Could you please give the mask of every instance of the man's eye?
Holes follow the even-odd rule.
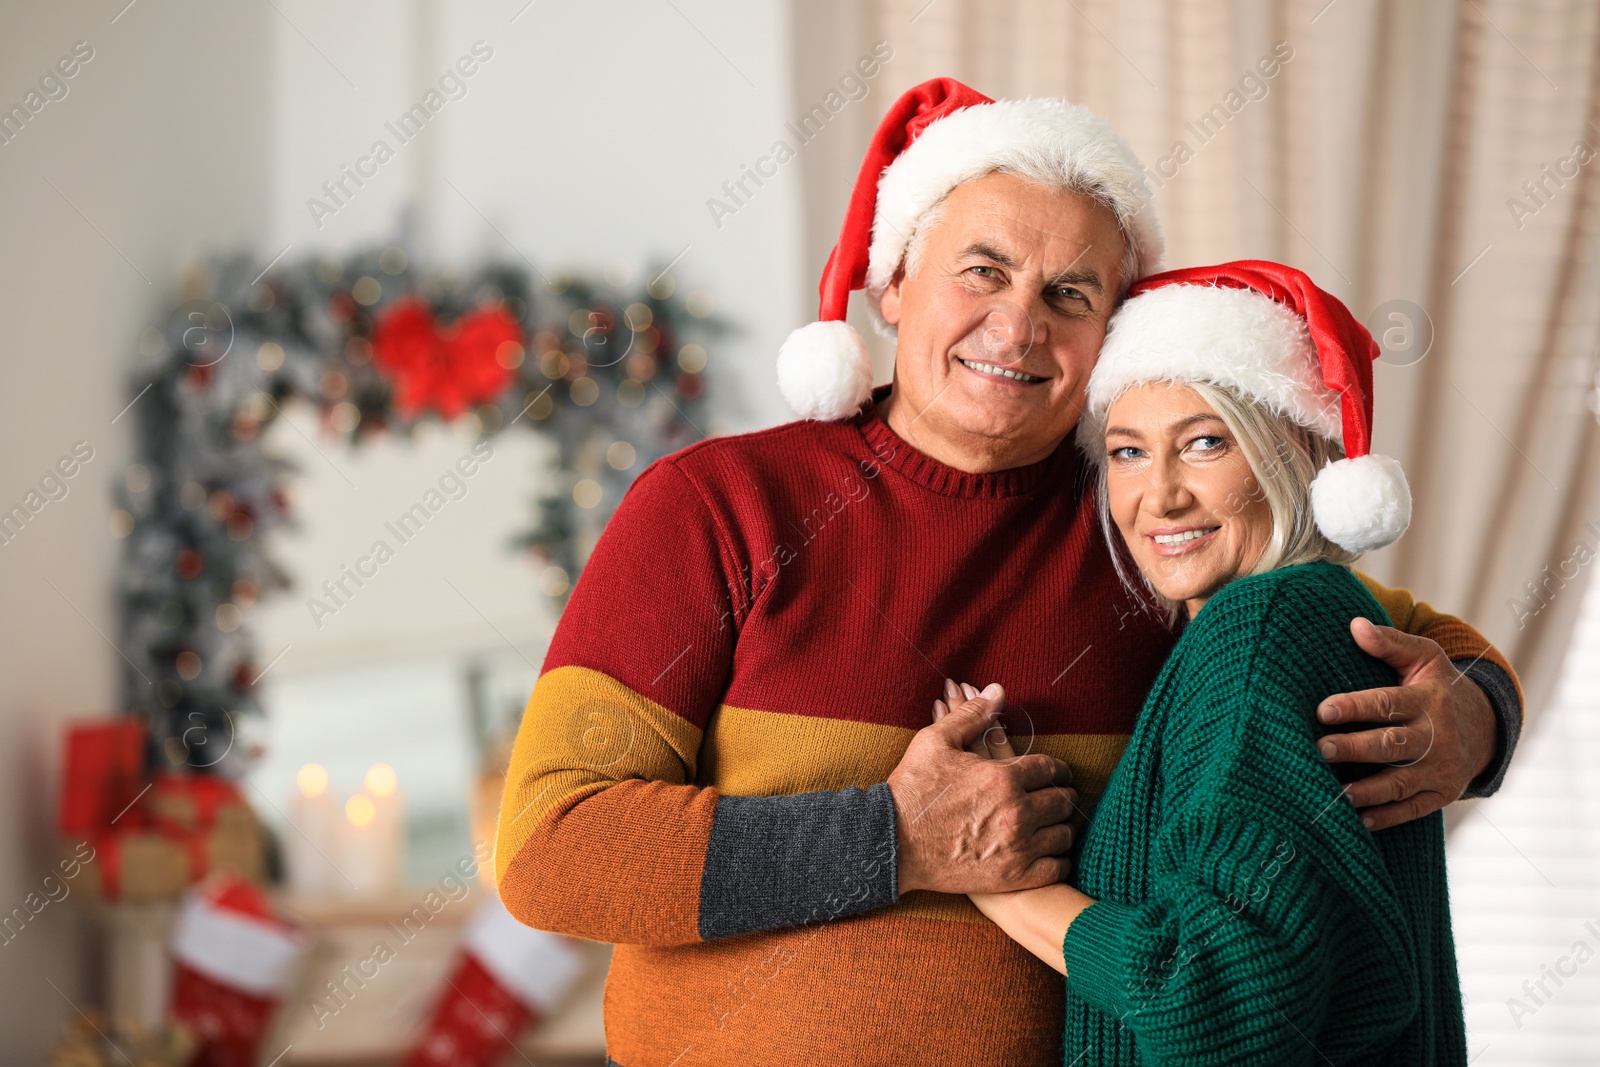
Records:
[[[992,272],[988,274],[981,274],[978,276],[987,278],[994,276],[995,267],[985,265],[977,265],[969,268],[969,271],[978,272]]]
[[[1083,292],[1074,287],[1068,286],[1059,286],[1054,291],[1057,296],[1062,298],[1087,302],[1087,298]]]

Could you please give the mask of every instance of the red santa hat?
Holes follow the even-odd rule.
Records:
[[[850,292],[864,288],[877,299],[891,282],[925,213],[958,185],[1004,167],[1051,172],[1064,184],[1095,196],[1113,210],[1132,252],[1133,278],[1157,268],[1162,252],[1162,239],[1143,166],[1105,118],[1064,100],[1045,98],[995,101],[951,78],[935,78],[911,88],[890,108],[873,136],[856,180],[841,231],[821,278],[819,320],[793,331],[780,350],[777,382],[786,401],[801,417],[828,420],[850,417],[869,396],[872,385],[871,359],[860,336],[845,321]],[[875,299],[868,304],[876,329],[893,337]]]
[[[1249,260],[1159,273],[1136,283],[1113,317],[1088,387],[1086,431],[1102,423],[1112,402],[1128,388],[1151,381],[1204,382],[1227,386],[1342,447],[1346,458],[1332,462],[1316,475],[1311,487],[1313,518],[1324,536],[1350,552],[1366,552],[1397,541],[1410,523],[1411,499],[1404,472],[1394,459],[1370,453],[1373,410],[1373,363],[1381,351],[1368,331],[1337,298],[1317,287],[1305,273],[1275,262]]]

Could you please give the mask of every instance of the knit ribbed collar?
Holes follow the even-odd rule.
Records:
[[[972,498],[1003,498],[1024,494],[1039,484],[1059,465],[1070,468],[1076,455],[1069,434],[1051,455],[1027,465],[986,473],[970,473],[945,464],[915,449],[901,438],[882,417],[881,405],[893,387],[892,383],[874,387],[869,402],[851,420],[861,433],[870,451],[877,460],[927,489],[945,496]]]

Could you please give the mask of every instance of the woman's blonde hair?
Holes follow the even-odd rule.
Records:
[[[1311,483],[1323,466],[1345,457],[1341,446],[1229,386],[1199,381],[1172,382],[1193,389],[1229,428],[1250,468],[1258,489],[1252,498],[1265,498],[1274,523],[1271,537],[1249,574],[1257,574],[1298,564],[1321,561],[1347,565],[1360,557],[1330,541],[1318,529],[1312,517]],[[1108,457],[1105,444],[1106,412],[1083,415],[1076,435],[1080,449],[1088,453],[1096,468],[1096,499],[1100,523],[1117,572],[1124,585],[1164,615],[1169,626],[1176,622],[1182,605],[1160,594],[1139,570],[1111,516],[1107,484]]]

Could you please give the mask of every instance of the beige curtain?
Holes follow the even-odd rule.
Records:
[[[817,104],[879,39],[894,49],[864,99],[846,105],[802,151],[809,286],[820,276],[869,134],[894,95],[930,76],[953,75],[991,96],[1062,95],[1110,116],[1151,170],[1172,266],[1250,257],[1280,259],[1307,270],[1395,347],[1377,370],[1377,449],[1403,461],[1417,500],[1413,526],[1401,543],[1367,560],[1368,570],[1476,623],[1511,657],[1529,690],[1529,721],[1548,698],[1600,537],[1595,486],[1600,466],[1595,397],[1600,350],[1600,7],[1591,0],[1233,0],[808,0],[794,5],[796,114]],[[888,380],[893,358],[854,307],[851,318],[874,343],[879,382]]]

